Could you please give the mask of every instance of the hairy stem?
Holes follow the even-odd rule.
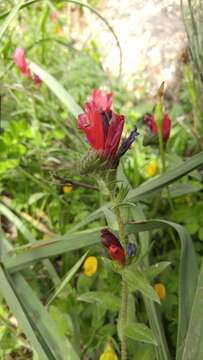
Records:
[[[158,128],[158,131],[159,145],[161,159],[162,167],[162,174],[164,174],[166,170],[165,155],[165,150],[163,140],[162,134],[162,130],[159,126]],[[169,188],[167,185],[167,190],[168,200],[170,207],[172,211],[174,210],[174,206],[171,197]]]
[[[120,314],[121,334],[121,360],[127,360],[126,338],[124,334],[124,328],[125,328],[127,324],[128,300],[128,287],[127,283],[125,279],[125,275],[123,272],[122,277],[122,282],[121,303]],[[119,228],[119,237],[121,244],[124,249],[126,254],[126,249],[125,230],[124,225],[122,221],[120,210],[118,207],[115,211]]]

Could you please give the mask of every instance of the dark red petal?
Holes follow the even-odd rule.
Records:
[[[90,101],[94,103],[97,108],[97,110],[102,111],[108,112],[110,109],[112,105],[112,97],[113,97],[112,93],[106,94],[101,90],[99,89],[94,89],[90,98]]]
[[[111,245],[108,249],[109,254],[111,258],[121,264],[124,264],[125,262],[125,256],[124,249],[121,247],[119,247],[115,245]]]
[[[105,157],[110,157],[115,155],[117,151],[120,141],[123,129],[125,119],[123,115],[118,115],[114,113],[112,113],[112,118],[111,122],[109,126],[107,137],[105,145],[104,154]]]
[[[42,82],[41,78],[36,74],[34,76],[34,83],[36,87],[40,87]]]
[[[120,246],[121,248],[121,245],[119,241],[116,236],[107,229],[102,229],[101,232],[101,236],[103,245],[108,248],[109,247],[112,245],[118,246],[118,247]]]
[[[144,118],[145,121],[147,126],[150,130],[152,134],[156,135],[157,133],[157,127],[155,119],[155,115],[146,114]]]
[[[164,116],[162,124],[162,135],[165,142],[167,141],[170,135],[171,124],[171,120],[168,115],[169,114],[164,114]]]

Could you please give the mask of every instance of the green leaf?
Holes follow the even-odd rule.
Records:
[[[36,243],[36,240],[27,228],[19,218],[7,207],[4,204],[0,203],[0,213],[2,214],[12,222],[16,227],[22,233],[26,240],[30,243]],[[53,266],[49,260],[46,260],[45,259],[44,264],[48,271],[51,279],[52,279],[55,284],[58,284],[59,280],[59,278]]]
[[[133,224],[128,224],[126,227],[128,232],[138,232],[143,231],[150,230],[161,227],[170,226],[174,228],[177,232],[179,236],[181,243],[180,273],[179,278],[179,316],[178,329],[177,348],[179,352],[177,356],[177,360],[181,359],[182,348],[187,331],[189,322],[190,315],[194,298],[197,282],[198,273],[197,270],[197,262],[195,253],[191,238],[186,229],[182,226],[173,222],[162,220],[158,219],[154,220],[138,222]]]
[[[171,263],[167,261],[162,261],[164,262],[160,262],[153,265],[149,266],[145,272],[145,274],[149,279],[153,279],[167,268]]]
[[[177,356],[177,359],[186,360],[203,360],[203,261],[201,267],[199,274],[198,283],[196,290],[189,323],[188,330],[186,336],[183,340],[184,344],[184,348],[182,353],[182,357]]]
[[[25,332],[28,339],[32,344],[32,345],[42,360],[49,360],[49,359],[46,353],[46,348],[44,352],[44,350],[42,345],[39,340],[35,331],[33,325],[29,320],[29,319],[26,315],[25,311],[22,304],[20,300],[16,294],[14,289],[12,285],[8,279],[7,278],[6,274],[0,265],[0,292],[1,294],[5,299],[9,307],[18,320],[19,324],[23,330]]]
[[[159,297],[158,296],[153,288],[149,283],[146,278],[140,271],[136,270],[130,270],[129,268],[124,270],[125,278],[128,284],[131,291],[139,291],[144,295],[154,301],[160,303]]]
[[[157,346],[157,343],[155,339],[151,330],[145,325],[141,323],[135,323],[127,326],[124,330],[124,334],[128,337],[136,341],[144,342],[145,343],[149,343]]]
[[[19,1],[17,5],[13,7],[13,9],[9,14],[3,24],[0,29],[0,40],[6,31],[8,27],[15,17],[23,3],[25,2],[23,1]]]
[[[141,344],[136,345],[136,347],[135,351],[133,355],[134,355],[133,360],[154,360],[156,359],[155,354],[154,347],[151,345],[144,344],[140,343]]]
[[[80,301],[82,301],[90,303],[97,304],[102,307],[108,310],[108,309],[114,311],[119,311],[120,305],[120,299],[114,295],[110,293],[101,291],[91,291],[80,295],[77,299]]]
[[[37,298],[35,294],[21,275],[17,274],[10,276],[0,266],[0,285],[1,293],[4,297],[7,303],[26,335],[41,360],[66,360],[66,353],[70,354],[71,359],[75,360],[79,360],[69,341],[63,337],[61,337],[56,333],[55,324],[47,312]]]
[[[49,309],[49,312],[56,325],[57,332],[58,332],[60,336],[64,336],[67,335],[71,337],[73,336],[73,334],[74,330],[72,320],[69,314],[67,314],[67,309],[65,313],[60,310],[60,308],[51,305]]]
[[[25,310],[27,318],[29,316],[29,321],[33,324],[35,331],[44,349],[48,349],[49,354],[48,359],[51,360],[67,360],[67,352],[72,360],[79,360],[79,358],[68,339],[59,335],[56,330],[56,326],[54,322],[49,314],[42,305],[34,292],[28,284],[21,275],[15,273],[12,277],[13,284],[15,291],[21,302]],[[17,318],[18,318],[18,314],[15,314]]]
[[[156,355],[156,360],[169,360],[170,356],[168,347],[163,326],[159,307],[157,307],[155,302],[150,300],[147,296],[143,296],[143,298],[149,321],[152,330],[158,344],[158,346],[153,348]],[[146,255],[149,249],[150,244],[150,240],[149,231],[139,232],[139,239],[141,250],[140,254],[144,256],[142,262],[144,269],[148,268],[149,264],[149,259]],[[145,215],[141,204],[137,203],[135,207],[130,207],[133,220],[141,219],[139,220],[145,220]],[[128,183],[127,179],[124,174],[120,166],[120,180],[124,181],[125,185],[129,184]]]
[[[27,250],[20,254],[11,256],[11,255],[3,257],[3,263],[6,269],[10,272],[15,272],[28,266],[40,260],[54,256],[57,256],[66,252],[71,251],[95,244],[100,242],[100,229],[96,229],[92,230],[88,230],[74,233],[64,237],[64,236],[61,237],[62,241],[58,236],[58,240],[48,241],[43,240],[39,241],[35,244],[24,249]]]
[[[74,117],[77,118],[79,114],[83,112],[83,110],[73,99],[61,84],[50,74],[45,70],[44,70],[38,65],[33,62],[30,61],[29,64],[32,71],[39,76],[42,80],[58,98]]]
[[[202,242],[203,240],[203,228],[202,226],[199,230],[198,235],[199,238]]]
[[[170,186],[169,185],[170,195],[173,198],[179,197],[184,195],[188,195],[188,194],[200,191],[202,188],[202,184],[194,185],[190,183],[185,184],[181,183],[177,183]],[[166,191],[165,196],[166,198],[168,195]]]
[[[87,251],[77,262],[71,269],[64,277],[60,284],[57,287],[53,295],[49,298],[47,302],[47,306],[50,305],[50,304],[59,294],[71,280],[82,264],[88,253]]]
[[[148,181],[141,185],[137,188],[133,190],[129,191],[128,196],[127,194],[126,200],[132,201],[137,201],[141,199],[145,196],[149,195],[155,192],[159,191],[164,187],[177,180],[203,164],[203,151],[198,154],[195,155],[188,160],[186,160],[183,164],[179,164],[161,176],[156,179]]]

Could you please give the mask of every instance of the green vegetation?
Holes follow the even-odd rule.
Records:
[[[121,74],[114,78],[105,72],[96,39],[90,39],[81,47],[79,31],[76,26],[71,11],[77,15],[78,25],[83,19],[84,7],[79,1],[1,1],[0,9],[0,225],[0,359],[65,360],[127,360],[170,360],[201,360],[203,356],[202,272],[203,236],[203,190],[202,182],[203,148],[201,93],[202,85],[198,70],[202,62],[201,48],[196,38],[188,37],[192,56],[185,56],[178,100],[167,105],[172,128],[166,136],[162,135],[166,103],[164,86],[157,90],[157,98],[151,101],[146,90],[138,102],[134,91],[127,90]],[[77,119],[92,91],[100,88],[113,93],[113,105],[116,112],[126,117],[124,136],[137,126],[139,134],[127,154],[122,157],[116,170],[99,157],[96,151],[91,152],[84,135],[77,127]],[[102,245],[100,231],[107,227],[119,240],[125,255],[124,262],[122,252],[113,257],[110,247]],[[99,1],[89,1],[84,8],[100,17],[119,47],[119,40],[111,27],[96,9]],[[144,119],[147,112],[154,113],[157,126],[156,133],[150,132]],[[200,40],[203,36],[199,18],[192,17],[192,28],[186,27],[189,35],[197,25]],[[14,56],[19,48],[24,49],[26,63],[20,66]],[[183,9],[186,17],[192,14],[191,1],[188,9]],[[122,64],[122,51],[118,63]]]

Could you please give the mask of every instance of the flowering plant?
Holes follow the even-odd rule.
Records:
[[[111,109],[112,103],[112,93],[106,94],[99,89],[95,89],[90,97],[90,101],[85,104],[85,112],[78,116],[78,128],[85,132],[86,138],[92,149],[100,160],[105,163],[105,168],[115,168],[118,166],[121,156],[123,156],[130,147],[138,134],[137,128],[133,129],[128,137],[121,140],[125,119],[123,115],[118,115]]]

